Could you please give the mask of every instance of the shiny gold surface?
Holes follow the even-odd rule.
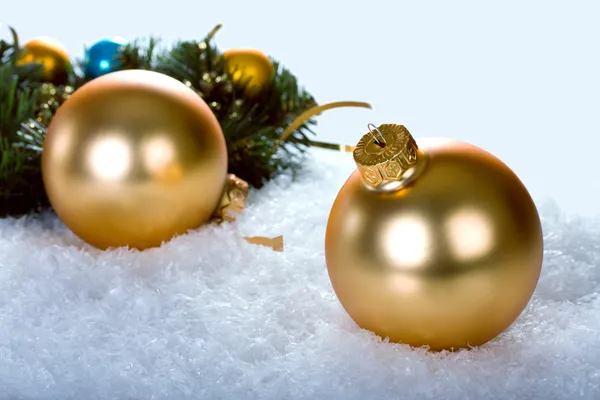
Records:
[[[226,221],[231,222],[236,220],[237,215],[241,214],[245,207],[249,191],[249,184],[245,181],[233,174],[229,174],[227,177],[224,189],[218,206],[213,216],[213,220],[220,222]]]
[[[17,62],[17,65],[33,63],[37,63],[42,65],[42,77],[44,81],[56,85],[62,85],[67,83],[68,75],[68,71],[70,67],[70,59],[66,50],[62,44],[53,38],[47,37],[39,37],[28,42],[23,45],[21,50],[22,52]]]
[[[42,170],[45,187],[52,205],[60,218],[74,233],[87,242],[99,248],[127,246],[140,249],[156,246],[178,234],[182,234],[207,222],[219,204],[227,174],[226,144],[218,121],[204,101],[184,84],[164,75],[147,71],[130,70],[108,74],[91,81],[76,91],[61,107],[49,126],[42,156]]]
[[[418,147],[415,141],[405,127],[401,125],[385,124],[378,128],[373,126],[372,130],[359,141],[353,154],[355,162],[365,182],[375,187],[380,186],[391,181],[396,181],[410,168],[416,164]]]
[[[248,82],[246,88],[246,92],[251,95],[256,94],[264,88],[270,80],[273,72],[273,64],[269,57],[259,50],[251,49],[233,49],[224,51],[222,55],[228,66],[234,82]]]
[[[326,261],[332,285],[342,305],[358,325],[392,341],[416,346],[429,346],[432,350],[453,349],[480,345],[494,338],[512,324],[530,300],[540,275],[543,253],[543,239],[538,212],[527,190],[515,174],[497,158],[475,146],[451,140],[432,139],[418,141],[419,161],[426,160],[423,168],[412,181],[395,190],[377,190],[362,178],[359,170],[352,174],[339,193],[331,210],[326,233]]]

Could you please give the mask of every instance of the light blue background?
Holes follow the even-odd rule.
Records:
[[[1,7],[0,21],[16,27],[23,41],[39,35],[53,36],[62,41],[74,56],[81,56],[84,43],[90,44],[104,36],[118,35],[129,39],[150,34],[161,36],[166,43],[177,39],[202,38],[217,22],[225,23],[216,40],[221,48],[254,47],[263,50],[281,61],[299,77],[302,84],[320,101],[355,100],[371,102],[375,111],[358,109],[334,110],[319,117],[319,139],[354,144],[366,130],[366,123],[403,123],[417,136],[450,136],[482,146],[502,159],[520,176],[535,198],[553,197],[567,212],[600,215],[600,77],[600,2],[591,0],[537,1],[405,1],[383,0],[355,1],[300,0],[296,1],[248,0],[211,1],[173,0],[159,2],[115,0],[88,2],[68,0],[6,1]],[[6,27],[0,35],[7,37]]]

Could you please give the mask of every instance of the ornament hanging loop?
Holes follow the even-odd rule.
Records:
[[[368,127],[370,136],[372,137],[377,145],[383,148],[387,145],[387,142],[384,136],[381,132],[374,124],[370,123],[366,126]],[[374,133],[375,131],[378,135],[378,136]]]
[[[407,129],[403,125],[393,124],[383,124],[376,128],[374,124],[368,124],[369,132],[365,134],[357,144],[353,153],[354,160],[361,175],[362,180],[366,188],[379,191],[393,191],[398,190],[416,179],[424,169],[427,161],[424,153],[420,151],[415,140]]]

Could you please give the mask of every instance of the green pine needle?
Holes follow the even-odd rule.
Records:
[[[297,129],[288,140],[275,150],[279,138],[287,126],[302,113],[316,105],[314,98],[301,87],[293,74],[274,60],[271,80],[258,95],[249,96],[244,85],[233,81],[219,50],[213,42],[220,25],[201,40],[181,41],[166,49],[159,50],[157,38],[134,40],[124,47],[114,62],[121,69],[141,69],[159,72],[170,76],[184,83],[204,99],[220,122],[228,147],[229,171],[255,187],[259,187],[282,172],[295,170],[302,165],[304,153],[314,133],[311,129],[316,123],[311,119]],[[71,93],[87,81],[79,69],[70,71],[69,86],[56,87],[40,80],[40,65],[17,66],[16,62],[20,49],[17,34],[13,29],[13,43],[0,41],[0,157],[0,216],[19,215],[35,211],[49,206],[42,182],[40,161],[45,128],[58,108]]]

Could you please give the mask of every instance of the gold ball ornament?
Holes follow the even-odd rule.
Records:
[[[220,125],[208,106],[198,95],[179,81],[159,73],[137,70],[127,70],[108,74],[87,83],[72,94],[59,109],[48,128],[42,155],[42,169],[44,185],[52,206],[65,225],[86,242],[101,249],[126,246],[141,249],[157,246],[177,235],[206,223],[219,204],[227,174],[227,159],[226,144]]]
[[[247,84],[246,89],[246,93],[250,95],[254,95],[260,92],[270,81],[273,70],[273,64],[269,57],[259,50],[253,49],[231,49],[224,52],[222,55],[227,65],[233,81],[240,84]]]
[[[67,83],[69,71],[71,68],[70,58],[65,48],[58,40],[48,37],[39,37],[25,43],[21,49],[21,53],[17,61],[17,65],[21,65],[35,63],[42,65],[42,79],[46,82],[56,85],[63,85]]]
[[[384,124],[364,136],[353,152],[358,168],[343,185],[332,207],[326,231],[326,262],[332,285],[343,307],[359,326],[391,341],[418,347],[427,346],[432,350],[457,349],[481,345],[496,337],[514,322],[527,305],[538,282],[543,258],[543,238],[540,219],[536,207],[524,185],[508,167],[493,155],[473,145],[448,139],[415,140],[403,125]]]

